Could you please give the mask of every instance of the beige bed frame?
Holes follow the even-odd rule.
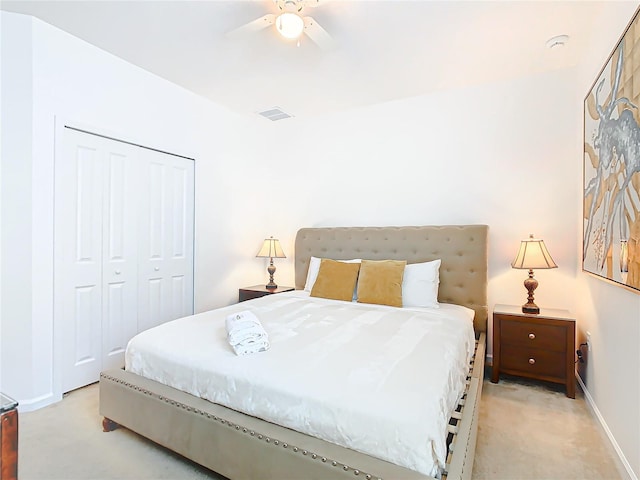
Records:
[[[105,417],[103,425],[105,432],[122,425],[230,479],[325,479],[329,478],[402,479],[431,479],[425,475],[355,451],[258,419],[210,402],[123,370],[110,370],[102,373],[100,381],[100,414]],[[297,233],[295,245],[295,288],[303,288],[311,256],[341,259],[403,259],[411,263],[441,259],[439,301],[465,305],[476,310],[474,325],[478,338],[475,355],[469,370],[467,390],[450,422],[449,434],[450,452],[444,477],[448,480],[471,479],[477,432],[477,420],[483,379],[487,321],[487,245],[488,227],[484,225],[457,226],[304,228]]]

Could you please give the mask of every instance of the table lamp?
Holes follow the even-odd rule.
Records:
[[[281,247],[279,240],[272,237],[264,240],[264,242],[256,257],[263,258],[270,258],[270,263],[267,269],[270,276],[269,283],[265,285],[267,289],[276,289],[277,285],[274,281],[274,275],[276,268],[273,262],[273,258],[286,258],[286,257]]]
[[[522,313],[539,314],[540,310],[538,306],[534,303],[534,291],[538,285],[538,281],[534,278],[533,269],[545,269],[558,268],[550,255],[545,245],[543,240],[534,238],[533,234],[530,234],[530,238],[521,241],[520,249],[515,259],[511,264],[512,268],[529,270],[529,277],[524,281],[524,285],[528,292],[527,303],[522,306]]]

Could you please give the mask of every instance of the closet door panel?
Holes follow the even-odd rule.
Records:
[[[94,285],[74,287],[74,299],[73,324],[69,325],[72,331],[68,352],[71,356],[70,363],[77,372],[79,378],[83,378],[85,373],[92,372],[94,364],[100,361],[100,333],[93,320],[100,317],[100,306],[101,298],[99,287]],[[76,388],[72,385],[69,389]]]
[[[103,155],[95,143],[76,132],[67,131],[56,159],[55,172],[54,288],[56,300],[54,313],[56,324],[61,336],[62,387],[65,392],[95,381],[101,368],[102,259],[102,191]]]
[[[166,187],[166,174],[167,166],[161,163],[152,161],[147,164],[148,170],[148,205],[147,209],[148,215],[148,226],[147,230],[148,240],[148,253],[149,261],[161,265],[165,258],[165,235],[167,230],[166,223],[169,219],[165,206],[168,193]]]
[[[124,366],[124,353],[127,343],[137,332],[138,315],[137,262],[137,198],[135,187],[139,172],[136,149],[120,142],[104,141],[106,165],[105,191],[103,209],[103,322],[102,326],[103,354],[103,368],[118,368]]]
[[[140,216],[140,264],[139,293],[140,303],[139,326],[140,331],[183,316],[193,314],[193,213],[194,209],[193,170],[193,161],[170,155],[152,151],[145,151],[141,156],[145,159],[142,163],[147,172],[144,190],[142,211],[148,213]]]
[[[166,184],[166,165],[152,160],[147,152],[143,152],[141,166],[144,172],[140,195],[141,203],[139,229],[139,296],[140,300],[138,330],[142,331],[165,322],[171,318],[167,308],[167,295],[171,292],[165,278],[166,264],[166,236],[168,216],[165,206],[167,193]]]
[[[175,158],[170,169],[172,209],[171,221],[168,225],[171,235],[169,265],[171,277],[172,304],[171,308],[173,319],[188,315],[193,314],[193,242],[194,192],[193,161]]]

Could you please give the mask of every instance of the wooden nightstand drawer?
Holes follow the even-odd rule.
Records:
[[[518,346],[502,345],[501,358],[502,372],[547,380],[564,380],[566,373],[566,356],[564,352],[555,352],[538,349],[528,348],[523,348]]]
[[[554,351],[555,352],[565,352],[567,343],[567,333],[566,328],[552,325],[546,325],[528,322],[512,321],[506,321],[501,323],[501,341],[503,345],[517,345],[528,348],[535,348]]]

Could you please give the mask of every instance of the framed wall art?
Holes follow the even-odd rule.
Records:
[[[640,294],[640,18],[637,11],[585,98],[584,105],[583,229],[583,270],[626,287]]]

